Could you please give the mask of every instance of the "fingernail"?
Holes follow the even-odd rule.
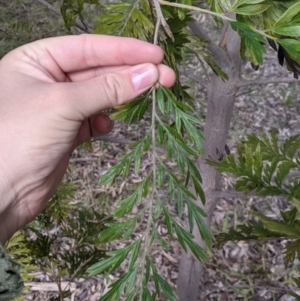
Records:
[[[134,88],[136,91],[145,89],[150,87],[155,84],[155,83],[158,79],[158,73],[157,69],[154,65],[150,64],[146,64],[133,69],[133,70],[131,75]]]
[[[105,117],[106,128],[109,129],[112,125],[113,121],[111,120],[109,116],[105,116]]]

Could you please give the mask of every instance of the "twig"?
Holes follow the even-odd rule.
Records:
[[[287,78],[264,79],[249,80],[245,80],[241,81],[237,84],[238,89],[239,88],[251,85],[263,85],[281,83],[300,83],[300,81],[293,78],[285,77]]]
[[[171,30],[164,17],[162,13],[160,4],[159,4],[158,0],[153,0],[154,5],[156,10],[157,16],[157,20],[158,18],[161,24],[164,28],[167,34],[171,39],[174,43],[174,37]]]
[[[291,172],[291,173],[287,175],[287,179],[289,179],[295,177],[300,177],[300,172],[294,171],[296,172]]]
[[[162,5],[170,6],[174,7],[184,9],[191,11],[197,11],[206,14],[218,17],[224,20],[224,21],[235,22],[236,20],[226,16],[225,14],[216,12],[198,7],[184,4],[166,1],[164,0],[156,0]],[[257,33],[261,35],[266,38],[273,40],[275,39],[274,37],[269,35],[264,31],[258,29],[254,27],[251,27],[252,30]]]
[[[194,6],[178,3],[171,2],[162,0],[156,0],[162,5],[172,6],[175,7],[185,9],[192,11],[198,11],[207,14],[222,18],[223,19],[229,21],[235,21],[222,14],[212,11]]]
[[[61,16],[61,14],[59,10],[55,7],[46,1],[44,0],[35,0],[46,7],[50,10]],[[75,27],[76,27],[81,30],[87,33],[89,33],[89,30],[77,22],[76,22],[72,25]]]
[[[188,72],[186,72],[182,71],[182,74],[188,77],[193,80],[200,85],[204,87],[206,87],[207,83],[204,81],[200,79],[196,76]]]
[[[51,5],[51,4],[44,0],[35,0],[40,3],[46,7],[50,10],[51,10],[57,14],[60,14],[60,11],[55,7]]]
[[[152,189],[151,196],[148,202],[148,216],[147,220],[146,229],[144,232],[145,241],[144,239],[144,251],[141,257],[142,266],[141,271],[141,282],[140,289],[141,293],[139,299],[139,300],[143,300],[141,298],[143,290],[144,277],[146,273],[145,265],[146,259],[150,251],[152,243],[151,240],[151,230],[154,226],[155,222],[153,216],[154,214],[155,202],[157,194],[156,188],[157,178],[157,167],[156,165],[158,157],[156,151],[156,139],[157,134],[156,121],[156,91],[154,87],[152,87],[152,103],[151,126],[151,132],[152,154],[152,162],[151,160],[152,168],[152,181],[153,185]],[[158,35],[162,19],[158,17],[156,22],[155,29],[153,44],[156,45],[158,44]],[[153,1],[156,3],[156,0]]]

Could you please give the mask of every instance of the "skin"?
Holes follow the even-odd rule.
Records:
[[[79,36],[69,36],[40,40],[20,47],[7,54],[0,62],[0,208],[0,242],[5,243],[14,233],[36,217],[43,209],[55,191],[65,172],[69,162],[69,157],[77,146],[93,137],[107,134],[113,129],[113,123],[102,111],[127,102],[136,97],[158,82],[168,88],[175,83],[175,74],[170,68],[162,64],[163,52],[160,47],[134,39],[96,35],[81,35]]]

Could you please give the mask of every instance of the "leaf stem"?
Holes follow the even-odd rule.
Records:
[[[156,0],[162,5],[163,5],[175,7],[185,9],[192,11],[197,11],[214,16],[218,17],[226,21],[232,22],[236,22],[237,21],[233,19],[226,16],[226,15],[197,7],[189,5],[179,3],[171,2],[163,0]],[[267,38],[272,40],[276,40],[276,38],[265,33],[265,32],[255,28],[251,27],[252,30],[257,33]]]
[[[162,5],[172,6],[174,7],[191,10],[198,11],[203,13],[212,15],[218,17],[222,18],[223,20],[232,21],[236,21],[222,14],[205,9],[199,8],[194,6],[182,4],[180,3],[171,2],[163,0],[156,0]]]
[[[153,44],[156,45],[158,44],[158,34],[161,23],[161,18],[157,18],[157,20],[155,28],[155,32]],[[152,91],[152,97],[154,97],[153,100],[153,105],[155,104],[156,100],[156,92],[154,88]],[[152,122],[155,121],[155,116],[156,112],[155,110],[153,115],[153,108],[152,110]],[[154,125],[153,123],[152,126]]]
[[[151,198],[149,203],[148,212],[148,219],[145,234],[144,253],[141,259],[142,266],[141,275],[141,291],[143,288],[143,280],[145,273],[145,260],[149,251],[150,246],[151,242],[151,236],[150,231],[153,224],[153,209],[155,200],[156,188],[156,162],[157,158],[156,147],[156,129],[155,125],[156,119],[156,91],[155,87],[152,87],[152,112],[151,131],[152,153],[152,191]],[[157,18],[153,43],[154,45],[158,45],[158,36],[159,30],[161,23],[161,19]],[[138,298],[142,301],[142,292]]]

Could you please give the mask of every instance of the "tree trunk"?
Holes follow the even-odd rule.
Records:
[[[205,163],[205,159],[218,160],[218,152],[224,154],[225,145],[227,138],[234,105],[235,96],[238,88],[237,86],[239,79],[241,59],[240,58],[240,39],[236,32],[232,30],[229,24],[224,26],[222,38],[220,45],[211,44],[209,48],[219,66],[227,73],[229,80],[224,82],[217,76],[213,74],[210,82],[207,88],[207,96],[208,102],[207,113],[204,130],[204,135],[205,139],[204,146],[204,157],[198,160],[197,165],[200,170],[203,181],[203,187],[207,200],[204,209],[208,216],[205,221],[208,226],[210,226],[212,213],[216,205],[217,199],[210,197],[209,192],[220,189],[219,184],[220,182],[216,170]],[[195,259],[191,252],[187,252],[182,254],[180,262],[177,284],[177,294],[180,301],[197,301],[199,294],[199,287],[203,269],[203,265]],[[199,24],[193,23],[189,25],[194,34],[207,38],[207,36]],[[197,243],[205,249],[205,244],[202,239],[199,232],[195,227],[193,234]],[[197,204],[202,207],[202,203],[198,199]]]

